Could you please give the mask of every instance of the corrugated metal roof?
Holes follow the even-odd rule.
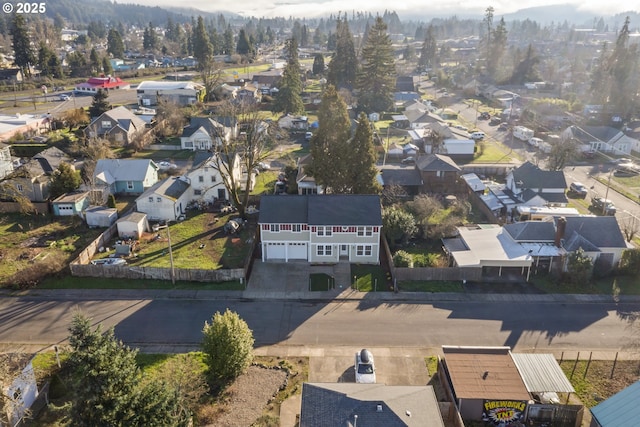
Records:
[[[640,419],[640,405],[637,403],[640,402],[640,380],[592,408],[591,409],[593,416],[602,427],[633,427],[637,426]]]
[[[522,378],[528,391],[532,393],[553,392],[573,393],[575,390],[567,378],[552,354],[536,354],[512,353],[511,355]]]

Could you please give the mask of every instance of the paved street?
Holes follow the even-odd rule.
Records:
[[[98,298],[71,295],[57,299],[49,297],[9,297],[0,299],[0,342],[35,349],[44,348],[66,340],[69,321],[78,308],[106,326],[114,326],[117,336],[130,345],[153,351],[181,351],[198,348],[203,324],[215,311],[224,311],[227,307],[239,313],[254,331],[257,347],[282,346],[287,348],[370,347],[399,347],[432,349],[436,354],[441,345],[508,345],[519,351],[539,351],[559,353],[563,351],[626,351],[638,339],[636,326],[633,321],[640,308],[636,297],[622,302],[608,302],[607,297],[535,295],[481,295],[427,294],[431,301],[407,294],[404,300],[393,300],[395,293],[385,300],[362,293],[348,294],[349,298],[332,301],[320,301],[312,299],[270,300],[219,299],[225,294],[201,292],[196,300],[187,295],[154,293],[155,298],[109,298],[109,291],[95,291],[101,294]]]

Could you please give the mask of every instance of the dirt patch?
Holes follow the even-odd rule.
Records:
[[[208,425],[220,427],[245,427],[251,425],[260,417],[270,401],[286,383],[288,374],[283,369],[266,368],[254,365],[249,368],[246,373],[240,376],[225,392],[220,403],[220,411],[215,420]]]

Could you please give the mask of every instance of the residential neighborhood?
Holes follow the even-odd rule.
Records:
[[[447,16],[436,11],[375,10],[373,5],[346,14],[330,5],[320,12],[273,4],[286,18],[251,9],[237,14],[198,4],[183,12],[159,5],[72,1],[38,6],[43,12],[17,11],[0,16],[0,21],[0,185],[0,394],[0,425],[349,426],[634,427],[635,417],[615,418],[614,412],[633,413],[638,381],[637,314],[640,301],[640,40],[640,12],[565,5],[464,6]]]

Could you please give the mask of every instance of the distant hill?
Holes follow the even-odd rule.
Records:
[[[558,4],[560,5],[539,6],[522,9],[515,12],[503,15],[505,20],[524,20],[528,19],[544,25],[553,22],[558,23],[567,22],[579,25],[593,24],[594,19],[598,19],[601,17],[591,12],[579,10],[576,5],[564,4]]]
[[[145,27],[150,22],[157,24],[164,24],[170,15],[175,22],[185,22],[190,21],[192,16],[214,17],[220,13],[215,14],[187,8],[177,8],[170,10],[156,6],[155,7],[132,4],[125,4],[103,0],[47,0],[46,7],[46,15],[51,18],[59,14],[71,24],[80,25],[85,25],[92,21],[100,21],[106,23],[140,24]]]

